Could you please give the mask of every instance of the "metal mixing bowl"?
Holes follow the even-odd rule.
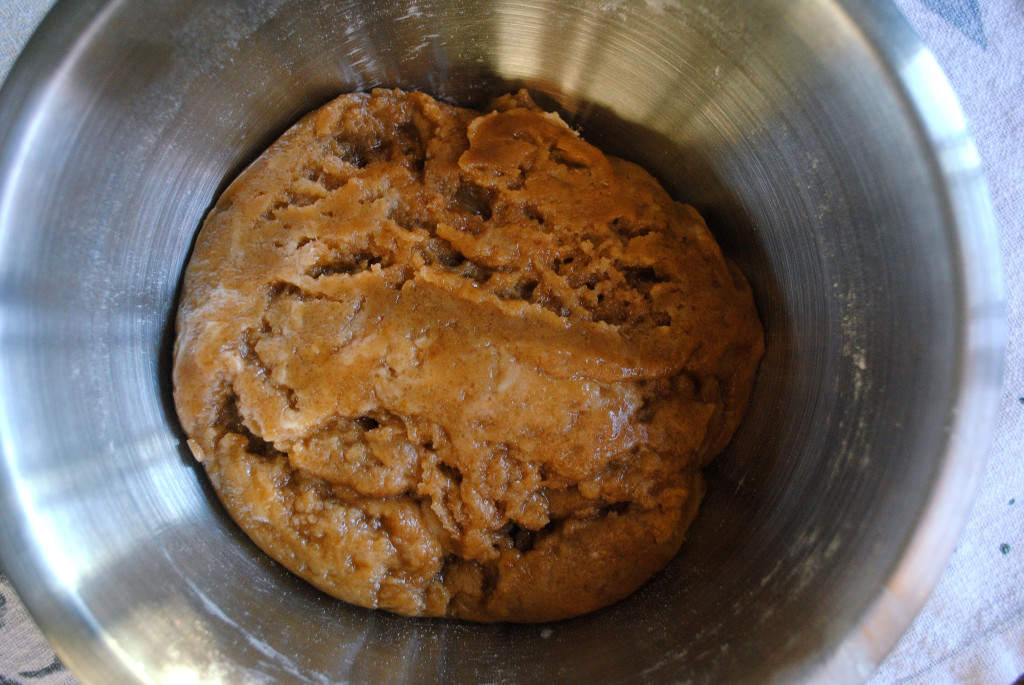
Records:
[[[1001,372],[1004,314],[993,223],[979,162],[954,97],[935,63],[891,5],[856,0],[351,1],[167,2],[63,0],[45,20],[0,93],[0,505],[3,566],[61,656],[84,681],[95,683],[286,682],[855,682],[865,678],[910,622],[945,565],[973,499],[994,419]],[[318,593],[266,558],[226,517],[183,443],[171,401],[168,370],[176,292],[195,231],[225,183],[298,116],[341,92],[381,85],[420,89],[461,104],[478,104],[512,87],[527,86],[604,149],[647,166],[678,199],[695,204],[753,283],[769,340],[749,416],[730,448],[709,470],[710,492],[680,556],[635,596],[596,614],[547,626],[493,626],[400,618],[350,607]]]

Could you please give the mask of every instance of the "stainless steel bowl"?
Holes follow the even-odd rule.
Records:
[[[890,5],[859,0],[531,0],[348,2],[269,0],[250,2],[62,1],[43,23],[0,93],[0,510],[3,565],[61,656],[88,683],[312,682],[854,682],[864,679],[909,623],[941,572],[971,505],[994,420],[1004,342],[1003,304],[993,222],[977,156],[954,97],[934,61]],[[176,292],[193,236],[220,188],[296,117],[339,93],[383,84],[423,90],[461,104],[480,104],[498,92],[526,85],[605,149],[647,166],[675,196],[700,208],[728,252],[751,277],[769,338],[749,417],[730,448],[709,470],[711,493],[678,559],[636,595],[594,615],[546,626],[486,626],[408,619],[352,608],[313,591],[262,555],[225,516],[183,443],[170,398],[168,366]]]

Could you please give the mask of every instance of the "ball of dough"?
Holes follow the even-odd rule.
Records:
[[[228,513],[265,552],[316,587],[350,603],[411,615],[522,622],[555,620],[598,609],[631,593],[676,554],[704,491],[700,468],[727,444],[745,408],[764,341],[747,282],[722,255],[696,210],[673,201],[650,175],[634,164],[604,155],[523,93],[499,97],[489,114],[450,106],[421,93],[377,90],[341,96],[298,122],[231,184],[205,220],[185,274],[174,353],[174,398],[182,425]]]

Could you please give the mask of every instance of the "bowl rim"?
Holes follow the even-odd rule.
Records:
[[[933,592],[963,532],[977,496],[993,442],[1002,388],[1007,339],[1006,300],[997,226],[979,154],[958,98],[937,60],[895,5],[887,0],[838,0],[851,24],[856,27],[900,95],[920,149],[925,153],[936,188],[943,191],[944,228],[956,252],[956,284],[960,294],[957,339],[956,386],[939,467],[915,528],[888,580],[832,655],[814,667],[809,682],[837,682],[866,680],[904,635]]]

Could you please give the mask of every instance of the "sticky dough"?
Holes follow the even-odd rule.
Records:
[[[522,93],[498,98],[489,114],[453,107],[419,93],[380,90],[342,96],[300,120],[230,185],[204,223],[187,269],[174,349],[174,397],[183,428],[227,511],[261,548],[300,577],[346,602],[405,614],[523,622],[554,620],[600,608],[631,593],[676,554],[705,490],[699,470],[728,443],[743,413],[764,341],[747,283],[722,254],[696,210],[671,200],[650,175],[632,163],[604,155]]]

